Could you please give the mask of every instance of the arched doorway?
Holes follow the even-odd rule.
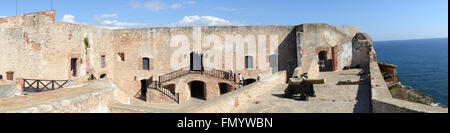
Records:
[[[318,55],[319,59],[319,64],[320,70],[321,72],[326,71],[327,71],[328,65],[328,52],[326,51],[320,51]]]
[[[226,83],[219,83],[220,95],[223,95],[234,90],[233,86]]]
[[[204,100],[206,100],[206,84],[204,82],[200,81],[193,81],[189,83],[189,84],[191,95],[192,98],[196,98]]]
[[[256,82],[258,80],[254,79],[245,79],[245,83],[244,81],[245,85],[243,86],[249,85]]]

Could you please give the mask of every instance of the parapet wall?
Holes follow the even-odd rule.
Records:
[[[108,79],[95,81],[82,85],[80,85],[53,91],[30,95],[17,97],[0,99],[0,113],[109,113],[108,105],[115,103],[126,103],[128,102],[126,98],[121,100],[121,96],[119,90],[115,85],[112,80]]]
[[[19,95],[20,95],[20,89],[18,85],[17,85],[13,82],[12,81],[0,80],[0,98],[6,98],[13,97]]]
[[[369,62],[372,91],[372,112],[375,113],[448,113],[448,108],[436,107],[431,106],[407,101],[396,99],[394,99],[391,95],[384,79],[380,70],[376,57],[375,51],[372,46],[370,49],[370,62]]]

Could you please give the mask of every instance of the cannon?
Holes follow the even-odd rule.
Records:
[[[311,97],[315,97],[314,84],[325,84],[325,79],[307,79],[307,76],[302,76],[302,78],[292,78],[289,80],[289,84],[286,90],[285,91],[284,97],[288,98],[292,98],[294,99],[308,101],[308,98]]]

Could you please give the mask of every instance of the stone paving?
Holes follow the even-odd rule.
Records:
[[[184,103],[178,104],[173,104],[155,103],[148,103],[139,99],[135,98],[132,98],[131,101],[130,105],[136,107],[149,107],[151,108],[147,108],[146,111],[151,112],[157,112],[152,109],[161,110],[166,110],[169,112],[173,112],[177,110],[195,105],[200,104],[208,102],[207,101],[199,99],[193,98],[189,101]]]
[[[312,97],[307,101],[300,101],[283,97],[284,90],[288,85],[278,86],[268,93],[259,96],[253,99],[246,105],[241,106],[235,113],[368,113],[370,109],[370,100],[371,98],[370,83],[361,83],[358,85],[336,85],[340,81],[348,81],[346,80],[356,81],[360,80],[360,76],[356,75],[362,70],[358,69],[349,70],[336,72],[322,72],[319,78],[326,78],[326,84],[320,85],[315,85],[315,89],[317,97]]]

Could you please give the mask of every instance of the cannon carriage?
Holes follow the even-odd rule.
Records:
[[[305,75],[304,75],[300,78],[294,77],[289,80],[289,85],[285,91],[284,97],[289,98],[291,98],[299,100],[308,101],[309,99],[309,97],[315,97],[314,84],[325,84],[325,79],[306,79],[309,78]]]

